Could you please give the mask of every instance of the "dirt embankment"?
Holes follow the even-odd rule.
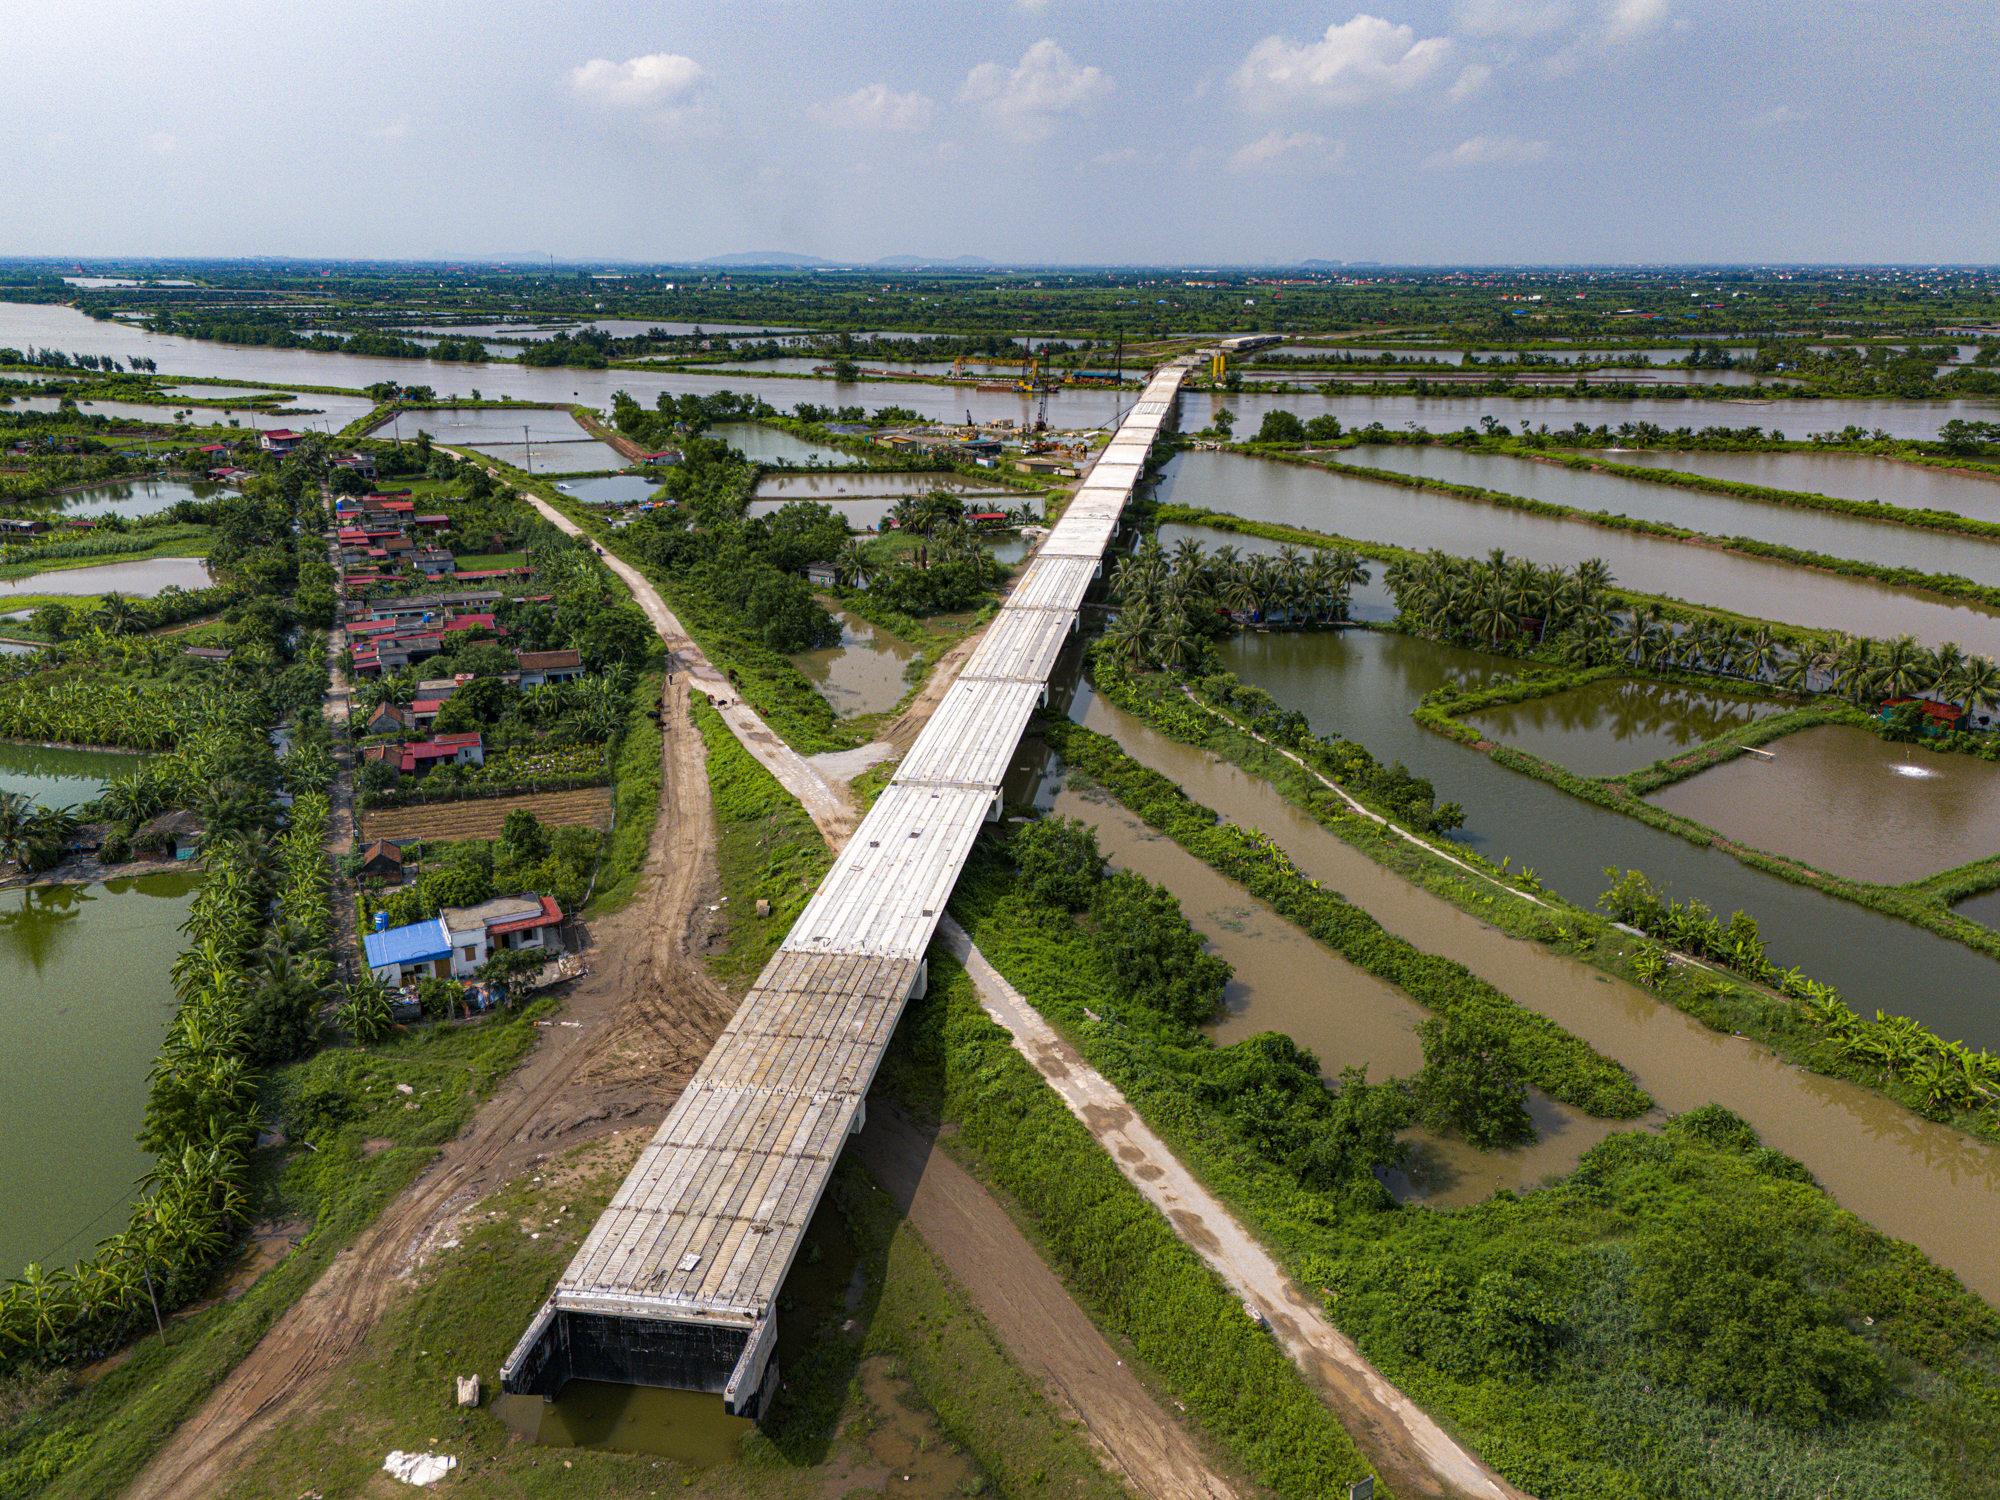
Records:
[[[683,686],[670,695],[665,720],[665,786],[639,898],[594,933],[595,970],[572,989],[564,1018],[578,1025],[548,1028],[536,1053],[477,1114],[471,1127],[344,1252],[158,1453],[127,1494],[136,1500],[203,1499],[216,1493],[267,1432],[317,1399],[324,1376],[358,1350],[429,1243],[444,1234],[457,1216],[541,1157],[627,1120],[659,1119],[706,1052],[733,1007],[688,952],[688,921],[714,884],[711,820],[702,743],[690,720]]]

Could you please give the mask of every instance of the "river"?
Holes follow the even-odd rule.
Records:
[[[932,419],[959,420],[968,410],[981,422],[1012,418],[1020,427],[1033,423],[1038,397],[912,382],[849,383],[655,371],[535,368],[512,364],[473,365],[362,357],[195,341],[147,332],[120,321],[99,322],[62,305],[0,303],[0,344],[155,359],[165,376],[205,376],[253,384],[332,386],[358,390],[381,381],[432,385],[441,394],[500,396],[535,402],[581,402],[608,412],[613,393],[623,389],[649,408],[658,392],[709,394],[722,389],[754,395],[787,412],[800,403],[906,407]],[[1199,429],[1223,406],[1235,410],[1252,431],[1265,410],[1284,408],[1308,416],[1332,412],[1351,428],[1377,421],[1397,429],[1412,421],[1436,430],[1454,430],[1487,416],[1559,427],[1650,421],[1669,427],[1714,425],[1782,427],[1796,435],[1853,424],[1931,440],[1951,417],[1990,420],[1995,402],[1938,402],[1754,400],[1724,402],[1602,397],[1532,399],[1239,393],[1216,393],[1184,398],[1183,426]],[[1049,394],[1050,420],[1062,428],[1111,427],[1135,398],[1130,391],[1065,387]]]
[[[190,906],[197,881],[187,875],[160,875],[85,887],[49,886],[0,892],[0,1089],[8,1103],[8,1129],[0,1135],[0,1275],[12,1275],[30,1259],[66,1267],[124,1225],[136,1182],[151,1162],[135,1141],[147,1097],[147,1076],[174,1008],[168,968],[182,943],[177,930]]]

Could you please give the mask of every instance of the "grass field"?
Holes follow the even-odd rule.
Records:
[[[608,824],[612,793],[610,787],[591,787],[557,792],[368,811],[361,815],[363,841],[416,838],[444,840],[489,839],[499,836],[507,813],[518,806],[530,809],[545,826],[584,826],[600,828]]]

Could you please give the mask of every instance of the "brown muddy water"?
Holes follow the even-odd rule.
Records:
[[[1669,684],[1606,678],[1555,694],[1464,717],[1485,738],[1530,753],[1583,777],[1622,776],[1785,708],[1770,700],[1749,700]]]
[[[2000,852],[2000,767],[1971,756],[1941,753],[1882,740],[1873,731],[1850,725],[1821,725],[1763,746],[1772,758],[1742,756],[1649,795],[1646,801],[1702,823],[1733,841],[1802,860],[1847,878],[1881,884],[1903,884]]]
[[[2000,1149],[1927,1121],[1860,1085],[1813,1075],[1746,1039],[1714,1033],[1643,991],[1573,959],[1522,941],[1411,885],[1343,843],[1263,782],[1203,751],[1167,739],[1081,688],[1071,715],[1090,728],[1117,737],[1123,749],[1232,821],[1261,829],[1279,843],[1306,874],[1341,892],[1392,931],[1428,951],[1449,957],[1627,1066],[1663,1109],[1676,1114],[1716,1101],[1747,1119],[1768,1145],[1801,1160],[1840,1203],[1884,1232],[1914,1243],[1989,1300],[2000,1299]]]
[[[919,654],[919,648],[844,610],[834,615],[843,630],[840,645],[793,656],[791,660],[843,718],[893,709],[909,689],[906,668]]]
[[[1100,847],[1115,867],[1134,871],[1172,891],[1212,952],[1232,965],[1235,972],[1223,995],[1224,1016],[1207,1030],[1218,1044],[1226,1046],[1264,1032],[1279,1031],[1316,1055],[1329,1082],[1345,1067],[1366,1067],[1374,1081],[1417,1073],[1424,1060],[1414,1026],[1431,1014],[1399,988],[1369,975],[1311,938],[1101,792],[1063,788],[1040,800],[1061,816],[1080,818],[1096,827]],[[1630,1122],[1604,1122],[1531,1089],[1530,1104],[1537,1140],[1515,1150],[1483,1151],[1419,1127],[1403,1136],[1415,1149],[1409,1170],[1388,1173],[1387,1183],[1398,1199],[1447,1209],[1481,1201],[1497,1190],[1531,1187],[1547,1175],[1572,1171],[1584,1150]]]
[[[203,557],[163,557],[46,571],[14,579],[0,580],[0,596],[48,594],[85,595],[114,591],[151,599],[169,585],[192,591],[208,587],[213,581]]]

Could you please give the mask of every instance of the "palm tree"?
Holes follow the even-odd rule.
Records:
[[[1147,630],[1137,617],[1128,612],[1119,617],[1105,632],[1100,641],[1101,649],[1114,661],[1127,665],[1142,661],[1148,656],[1150,643]]]
[[[2000,670],[1991,659],[1979,656],[1965,656],[1952,675],[1938,682],[1939,691],[1962,706],[1968,726],[1975,710],[1982,707],[1989,710],[2000,704]]]
[[[865,587],[876,577],[877,570],[860,540],[851,538],[841,547],[834,560],[837,580],[846,586]]]
[[[1882,698],[1901,698],[1913,696],[1934,680],[1928,653],[1912,636],[1904,635],[1894,639],[1884,648],[1873,675],[1872,685]]]
[[[1875,642],[1867,637],[1848,637],[1839,645],[1837,654],[1831,664],[1834,687],[1858,705],[1863,695],[1874,685],[1877,663]]]
[[[135,601],[114,590],[104,595],[97,612],[107,633],[113,636],[122,636],[144,621],[143,611]]]

